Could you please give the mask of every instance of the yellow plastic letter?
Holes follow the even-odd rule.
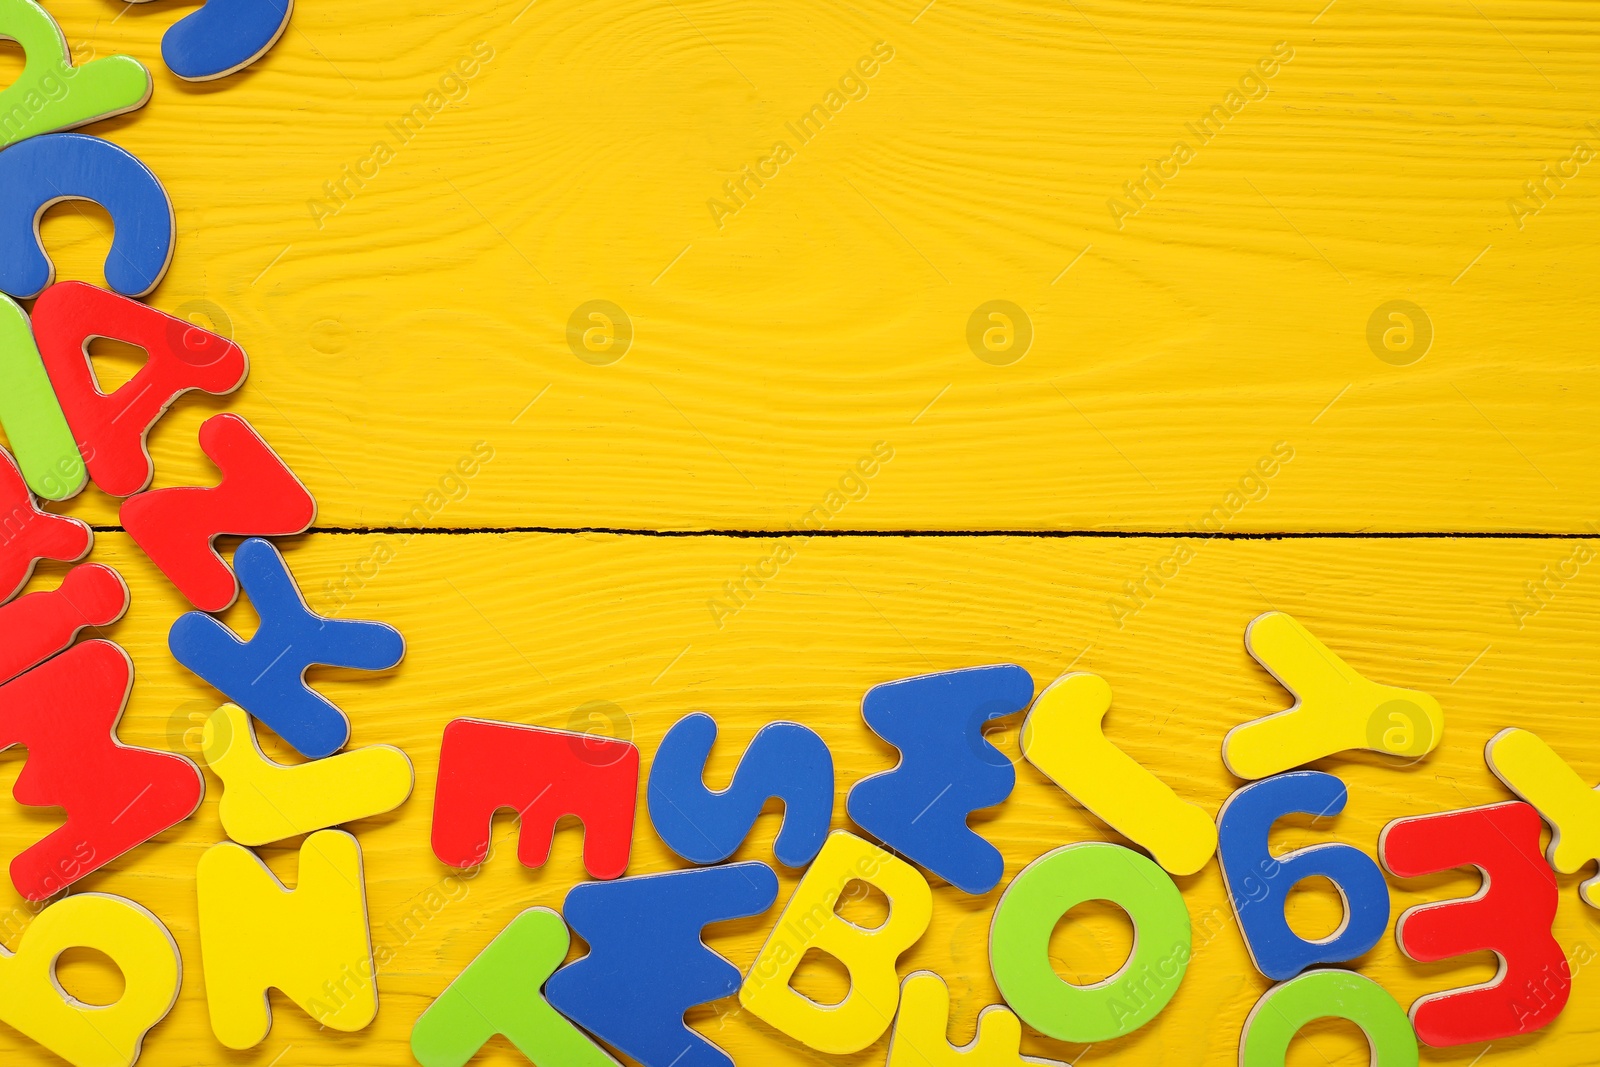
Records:
[[[1193,874],[1207,863],[1218,845],[1215,821],[1203,809],[1178,797],[1171,788],[1105,738],[1101,723],[1111,704],[1111,687],[1098,675],[1076,672],[1059,679],[1038,696],[1022,728],[1021,747],[1025,758],[1098,817],[1151,853],[1166,871],[1181,875]]]
[[[245,845],[260,845],[387,812],[399,806],[411,793],[414,780],[411,762],[400,749],[386,745],[370,746],[289,767],[275,762],[262,753],[248,715],[232,703],[222,705],[206,723],[201,750],[210,768],[223,780],[225,788],[219,809],[224,831],[235,841]]]
[[[846,831],[834,831],[797,887],[754,963],[738,995],[743,1006],[780,1031],[814,1049],[828,1054],[849,1054],[865,1049],[883,1034],[896,1012],[900,988],[895,968],[897,957],[923,935],[931,918],[932,894],[924,877],[906,862]],[[792,988],[790,981],[802,957],[812,947],[828,953],[847,967],[852,988],[838,1006],[819,1005]],[[889,898],[889,917],[876,929],[864,930],[835,913],[837,901],[851,881],[867,882]]]
[[[948,987],[940,976],[930,971],[917,971],[907,976],[902,985],[900,1006],[890,1041],[887,1067],[1019,1067],[1038,1060],[1024,1061],[1020,1054],[1021,1023],[1017,1016],[1003,1005],[991,1005],[980,1011],[974,1040],[966,1046],[954,1047],[948,1041],[950,998]]]
[[[1292,617],[1281,612],[1268,612],[1256,618],[1245,631],[1247,651],[1298,698],[1290,709],[1233,727],[1223,740],[1223,760],[1232,773],[1247,780],[1268,777],[1345,750],[1360,749],[1416,759],[1433,750],[1442,738],[1445,718],[1436,699],[1423,692],[1382,685],[1364,678]]]
[[[1590,788],[1576,772],[1540,738],[1528,731],[1513,728],[1500,731],[1486,744],[1485,757],[1492,772],[1513,792],[1536,808],[1552,829],[1546,857],[1555,871],[1565,874],[1576,872],[1592,860],[1600,859],[1600,791]],[[1600,907],[1600,873],[1579,885],[1579,896],[1589,906]]]
[[[177,945],[161,921],[145,908],[125,898],[96,893],[70,895],[42,911],[26,929],[14,955],[0,948],[0,1019],[76,1067],[130,1067],[137,1060],[144,1035],[172,1009],[180,986],[181,961]],[[112,958],[124,976],[125,990],[119,1001],[107,1006],[84,1005],[62,991],[55,977],[56,960],[64,950],[76,947],[93,948]]]
[[[359,846],[354,837],[341,831],[323,830],[309,836],[301,847],[298,887],[290,892],[250,850],[229,841],[215,845],[201,857],[197,874],[202,961],[212,1028],[220,1042],[232,1049],[248,1049],[263,1040],[271,1028],[268,988],[279,989],[323,1026],[342,1031],[360,1030],[376,1017],[377,1001]]]

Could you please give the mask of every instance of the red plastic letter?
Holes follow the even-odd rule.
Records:
[[[213,487],[171,487],[140,494],[123,502],[120,513],[126,531],[182,593],[202,611],[223,611],[237,598],[237,578],[213,548],[213,539],[222,534],[268,536],[301,533],[311,525],[316,511],[313,497],[243,417],[227,412],[204,421],[199,432],[200,446],[222,473],[221,483]]]
[[[132,683],[132,664],[121,648],[105,640],[91,640],[80,644],[0,687],[0,750],[18,743],[28,748],[27,760],[12,790],[17,801],[28,806],[65,808],[66,823],[16,856],[10,868],[13,884],[27,900],[45,899],[192,814],[203,797],[203,781],[197,767],[187,759],[167,753],[122,745],[114,735]]]
[[[230,393],[241,385],[249,367],[243,350],[231,341],[134,300],[82,282],[70,281],[51,286],[37,298],[32,315],[33,334],[55,391],[94,483],[109,495],[126,497],[146,489],[154,472],[145,445],[147,431],[182,393],[196,388],[215,395]],[[137,345],[148,353],[148,361],[131,379],[109,395],[100,392],[87,351],[89,342],[98,336]]]
[[[564,815],[575,815],[584,822],[584,867],[594,879],[616,879],[626,871],[631,850],[640,760],[637,747],[627,742],[578,733],[487,720],[457,719],[445,726],[441,751],[432,835],[433,850],[440,861],[457,868],[475,867],[487,860],[492,816],[501,809],[515,811],[521,820],[517,857],[524,866],[541,867],[548,858],[556,823]]]
[[[1494,1041],[1536,1030],[1552,1022],[1566,1004],[1572,983],[1569,966],[1551,931],[1558,904],[1557,880],[1540,851],[1540,819],[1534,808],[1520,801],[1394,820],[1380,834],[1379,851],[1386,868],[1399,878],[1414,878],[1460,867],[1478,867],[1483,874],[1484,888],[1474,897],[1416,906],[1403,913],[1396,925],[1396,939],[1406,956],[1426,963],[1475,952],[1494,951],[1501,960],[1500,974],[1493,983],[1427,994],[1412,1005],[1410,1015],[1418,1037],[1429,1046],[1440,1047]]]
[[[40,511],[10,452],[0,447],[0,605],[9,600],[27,583],[35,565],[42,559],[74,560],[89,555],[89,546],[94,544],[94,533],[86,524],[73,519]]]
[[[89,564],[71,569],[57,589],[33,593],[0,608],[0,684],[14,678],[70,645],[79,631],[86,626],[105,626],[119,619],[127,608],[129,597],[127,588],[117,571],[103,565]]]

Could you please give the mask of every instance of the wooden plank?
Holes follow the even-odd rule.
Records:
[[[1010,660],[1025,666],[1041,687],[1069,668],[1099,672],[1114,686],[1111,737],[1185,795],[1214,812],[1234,786],[1218,757],[1228,727],[1287,706],[1290,697],[1243,652],[1244,624],[1271,607],[1291,612],[1359,669],[1384,682],[1422,688],[1441,700],[1448,722],[1440,749],[1403,769],[1375,756],[1324,760],[1351,787],[1351,806],[1329,826],[1290,821],[1275,838],[1285,846],[1344,839],[1371,851],[1387,819],[1508,799],[1483,763],[1482,744],[1501,726],[1533,728],[1590,780],[1600,780],[1589,702],[1600,675],[1591,651],[1600,640],[1600,585],[1571,543],[1540,540],[1296,540],[1204,543],[1142,610],[1115,623],[1106,602],[1172,550],[1162,539],[868,538],[788,540],[796,555],[719,629],[706,602],[776,549],[772,538],[471,535],[385,538],[395,552],[341,612],[395,623],[410,642],[405,664],[380,678],[330,671],[313,679],[353,716],[353,744],[387,742],[405,747],[418,767],[417,793],[396,813],[353,826],[364,850],[374,937],[398,955],[381,974],[378,1022],[355,1036],[324,1032],[279,1000],[272,1036],[238,1064],[402,1064],[413,1018],[516,912],[532,903],[555,905],[582,875],[579,834],[562,829],[547,869],[524,871],[505,849],[471,882],[452,882],[427,847],[440,730],[453,716],[472,715],[632,736],[649,761],[664,730],[682,714],[704,709],[723,724],[710,779],[722,785],[759,724],[786,716],[818,728],[833,749],[839,769],[839,827],[848,784],[895,761],[859,721],[859,698],[874,683],[934,670]],[[1267,983],[1253,973],[1228,911],[1217,866],[1178,881],[1201,937],[1187,979],[1166,1012],[1144,1031],[1093,1050],[1095,1062],[1234,1064],[1241,1021]],[[125,894],[149,906],[171,926],[189,966],[179,1006],[145,1046],[149,1067],[216,1062],[199,965],[192,870],[204,849],[222,838],[212,778],[199,815],[84,881],[80,888]],[[127,575],[134,607],[108,634],[130,649],[138,676],[121,735],[126,742],[183,749],[217,698],[167,655],[164,629],[184,605],[122,534],[103,534],[94,556]],[[963,1042],[978,1009],[996,998],[984,955],[989,912],[999,892],[975,899],[939,886],[932,929],[900,965],[936,969],[952,983]],[[1008,878],[1037,855],[1065,841],[1117,838],[1025,763],[1014,796],[976,826],[1005,852]],[[1595,975],[1580,965],[1570,1008],[1547,1033],[1494,1048],[1504,1064],[1580,1063],[1596,1038]],[[815,1060],[728,1001],[694,1019],[741,1063],[801,1064]],[[315,604],[326,608],[324,586],[364,559],[378,537],[322,534],[286,541],[286,556]],[[1490,977],[1488,962],[1420,967],[1404,961],[1388,937],[1359,966],[1406,1004],[1425,991]],[[1127,926],[1101,913],[1058,941],[1063,974],[1114,970]],[[1556,936],[1571,951],[1596,949],[1593,915],[1577,900],[1576,877],[1564,877]],[[1349,1033],[1327,1027],[1297,1049],[1293,1064],[1367,1062]],[[53,816],[6,803],[0,815],[0,852],[8,857],[53,825]],[[747,968],[773,915],[715,930],[710,944]],[[1393,886],[1395,908],[1472,890],[1464,874]],[[1520,618],[1508,607],[1547,573],[1577,570],[1539,611]],[[642,803],[633,871],[655,871],[674,865],[649,829]],[[0,893],[4,944],[12,947],[28,914],[7,885]],[[0,1060],[43,1065],[49,1057],[0,1028]],[[738,858],[767,859],[777,819],[769,813]],[[1087,1051],[1029,1036],[1029,1052],[1068,1061]],[[1295,920],[1332,922],[1326,899],[1297,902]],[[296,864],[287,848],[263,850],[279,876],[293,880]],[[1010,719],[995,741],[1015,758],[1018,722]],[[0,785],[10,786],[23,761],[15,752],[0,763]],[[883,1043],[839,1063],[882,1063]],[[227,617],[248,629],[247,604]],[[517,1063],[508,1049],[482,1062]],[[59,580],[52,566],[33,587]],[[795,874],[781,871],[785,899]],[[1447,1057],[1465,1064],[1477,1048]]]
[[[838,529],[1186,529],[1206,518],[1231,530],[1588,530],[1600,482],[1589,441],[1600,400],[1593,349],[1597,186],[1573,145],[1594,147],[1600,45],[1593,1],[1434,5],[1397,15],[1384,3],[1139,4],[765,3],[475,4],[448,15],[358,0],[303,8],[274,52],[249,72],[211,85],[182,85],[160,69],[145,111],[91,128],[133,149],[164,178],[178,210],[177,258],[155,304],[224,318],[255,362],[237,403],[313,487],[326,525],[470,527],[785,528],[822,509]],[[154,63],[171,10],[51,3],[82,57],[123,49]],[[1030,352],[1007,367],[976,359],[965,336],[972,310],[996,298],[1024,307],[1035,329]],[[566,326],[576,307],[599,298],[625,307],[635,338],[620,362],[596,367],[568,350]],[[65,277],[97,278],[108,240],[104,215],[55,207],[43,227]],[[1368,349],[1368,317],[1396,298],[1424,308],[1435,338],[1421,362],[1395,367]],[[206,478],[193,430],[220,403],[184,401],[153,435],[159,485]],[[1194,153],[1131,217],[1107,206],[1181,141]],[[794,153],[727,214],[707,206],[781,140]],[[440,481],[481,440],[496,457],[461,499],[440,491]],[[839,482],[881,440],[895,460],[848,504]],[[806,142],[789,129],[834,92],[837,112]],[[1280,441],[1295,459],[1267,483],[1246,476]],[[839,86],[880,40],[894,58]],[[89,497],[71,510],[101,523],[115,521],[108,501]],[[1215,106],[1239,109],[1207,135],[1196,126]],[[1549,164],[1571,175],[1528,195]]]

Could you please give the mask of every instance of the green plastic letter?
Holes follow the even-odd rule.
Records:
[[[36,494],[48,500],[65,500],[81,490],[86,481],[86,469],[38,352],[27,315],[9,298],[0,294],[0,420],[28,486]]]
[[[148,70],[137,60],[127,55],[111,55],[73,68],[64,35],[49,13],[33,0],[0,0],[0,37],[17,41],[26,55],[23,73],[0,93],[0,149],[37,134],[77,127],[139,108],[149,99],[152,83]]]
[[[1300,1029],[1316,1019],[1334,1017],[1353,1021],[1364,1031],[1371,1049],[1373,1067],[1417,1067],[1419,1060],[1417,1040],[1406,1012],[1380,985],[1361,975],[1341,969],[1311,970],[1266,991],[1247,1018],[1240,1044],[1240,1067],[1283,1067],[1289,1043]]]
[[[1156,1017],[1174,995],[1185,973],[1191,950],[1190,920],[1180,892],[1165,871],[1143,855],[1110,843],[1081,843],[1058,848],[1037,859],[1017,875],[998,903],[991,927],[990,954],[993,975],[1006,1002],[1026,1023],[1048,1036],[1075,1043],[1098,1042],[1128,1034]],[[1135,927],[1134,950],[1120,971],[1103,982],[1083,987],[1067,983],[1054,972],[1047,950],[1054,926],[1071,908],[1090,900],[1107,900],[1126,910]]]
[[[522,911],[454,980],[415,1023],[411,1037],[412,1054],[422,1067],[463,1067],[494,1034],[503,1034],[538,1067],[618,1067],[617,1062],[548,1005],[542,994],[543,984],[564,961],[571,939],[563,918],[550,908],[536,907]]]

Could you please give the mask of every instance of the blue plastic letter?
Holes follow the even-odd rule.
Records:
[[[900,750],[903,760],[896,768],[861,780],[849,792],[846,808],[852,820],[881,841],[969,894],[982,894],[997,886],[1005,868],[1000,852],[966,825],[970,812],[998,804],[1011,795],[1016,775],[1009,759],[984,738],[981,728],[990,720],[1024,710],[1033,698],[1033,682],[1027,671],[1016,665],[995,665],[914,677],[874,686],[863,700],[862,715],[871,730]]]
[[[589,954],[558,970],[546,984],[546,998],[559,1012],[647,1067],[734,1067],[732,1058],[684,1024],[683,1015],[689,1008],[735,994],[743,978],[735,966],[703,945],[700,930],[709,923],[756,915],[769,909],[777,897],[778,882],[771,868],[761,862],[735,864],[579,884],[567,893],[564,909],[567,922],[590,946]]]
[[[832,814],[834,775],[831,752],[814,731],[792,722],[773,722],[760,729],[741,759],[728,789],[718,793],[704,786],[703,771],[718,730],[710,715],[697,712],[682,718],[670,728],[660,744],[649,776],[648,801],[651,820],[659,836],[675,853],[694,864],[718,863],[730,857],[749,833],[768,798],[782,799],[785,805],[784,821],[773,845],[776,858],[787,867],[805,866],[817,855],[827,835]]]
[[[399,663],[404,653],[404,639],[392,626],[370,621],[329,619],[310,612],[277,549],[269,542],[255,537],[240,544],[234,556],[235,571],[261,621],[250,641],[244,643],[212,616],[194,610],[176,619],[169,633],[169,648],[177,660],[252,715],[262,720],[302,755],[314,759],[332,755],[348,741],[350,723],[341,710],[306,684],[303,673],[314,664],[371,670],[387,669]]]
[[[180,78],[192,81],[205,81],[224,77],[252,64],[272,47],[286,29],[293,8],[293,0],[206,0],[203,6],[175,23],[162,38],[162,57],[169,69]]]
[[[1269,831],[1279,818],[1293,812],[1323,817],[1336,815],[1345,808],[1348,793],[1340,778],[1318,771],[1295,771],[1260,780],[1238,789],[1224,804],[1218,816],[1220,864],[1242,934],[1256,967],[1267,977],[1283,982],[1315,964],[1348,962],[1370,950],[1384,934],[1390,910],[1388,887],[1376,862],[1363,851],[1343,843],[1322,844],[1295,850],[1274,858],[1268,847]],[[1332,937],[1310,942],[1293,933],[1283,911],[1291,887],[1316,875],[1334,881],[1345,901],[1346,920]]]
[[[115,232],[103,271],[109,288],[125,296],[140,297],[153,290],[168,268],[174,243],[174,217],[170,200],[156,175],[131,153],[111,142],[83,134],[55,133],[25,139],[0,153],[0,291],[22,300],[36,296],[54,281],[54,266],[45,254],[37,229],[42,211],[60,200],[85,199],[100,204],[111,216]]]

